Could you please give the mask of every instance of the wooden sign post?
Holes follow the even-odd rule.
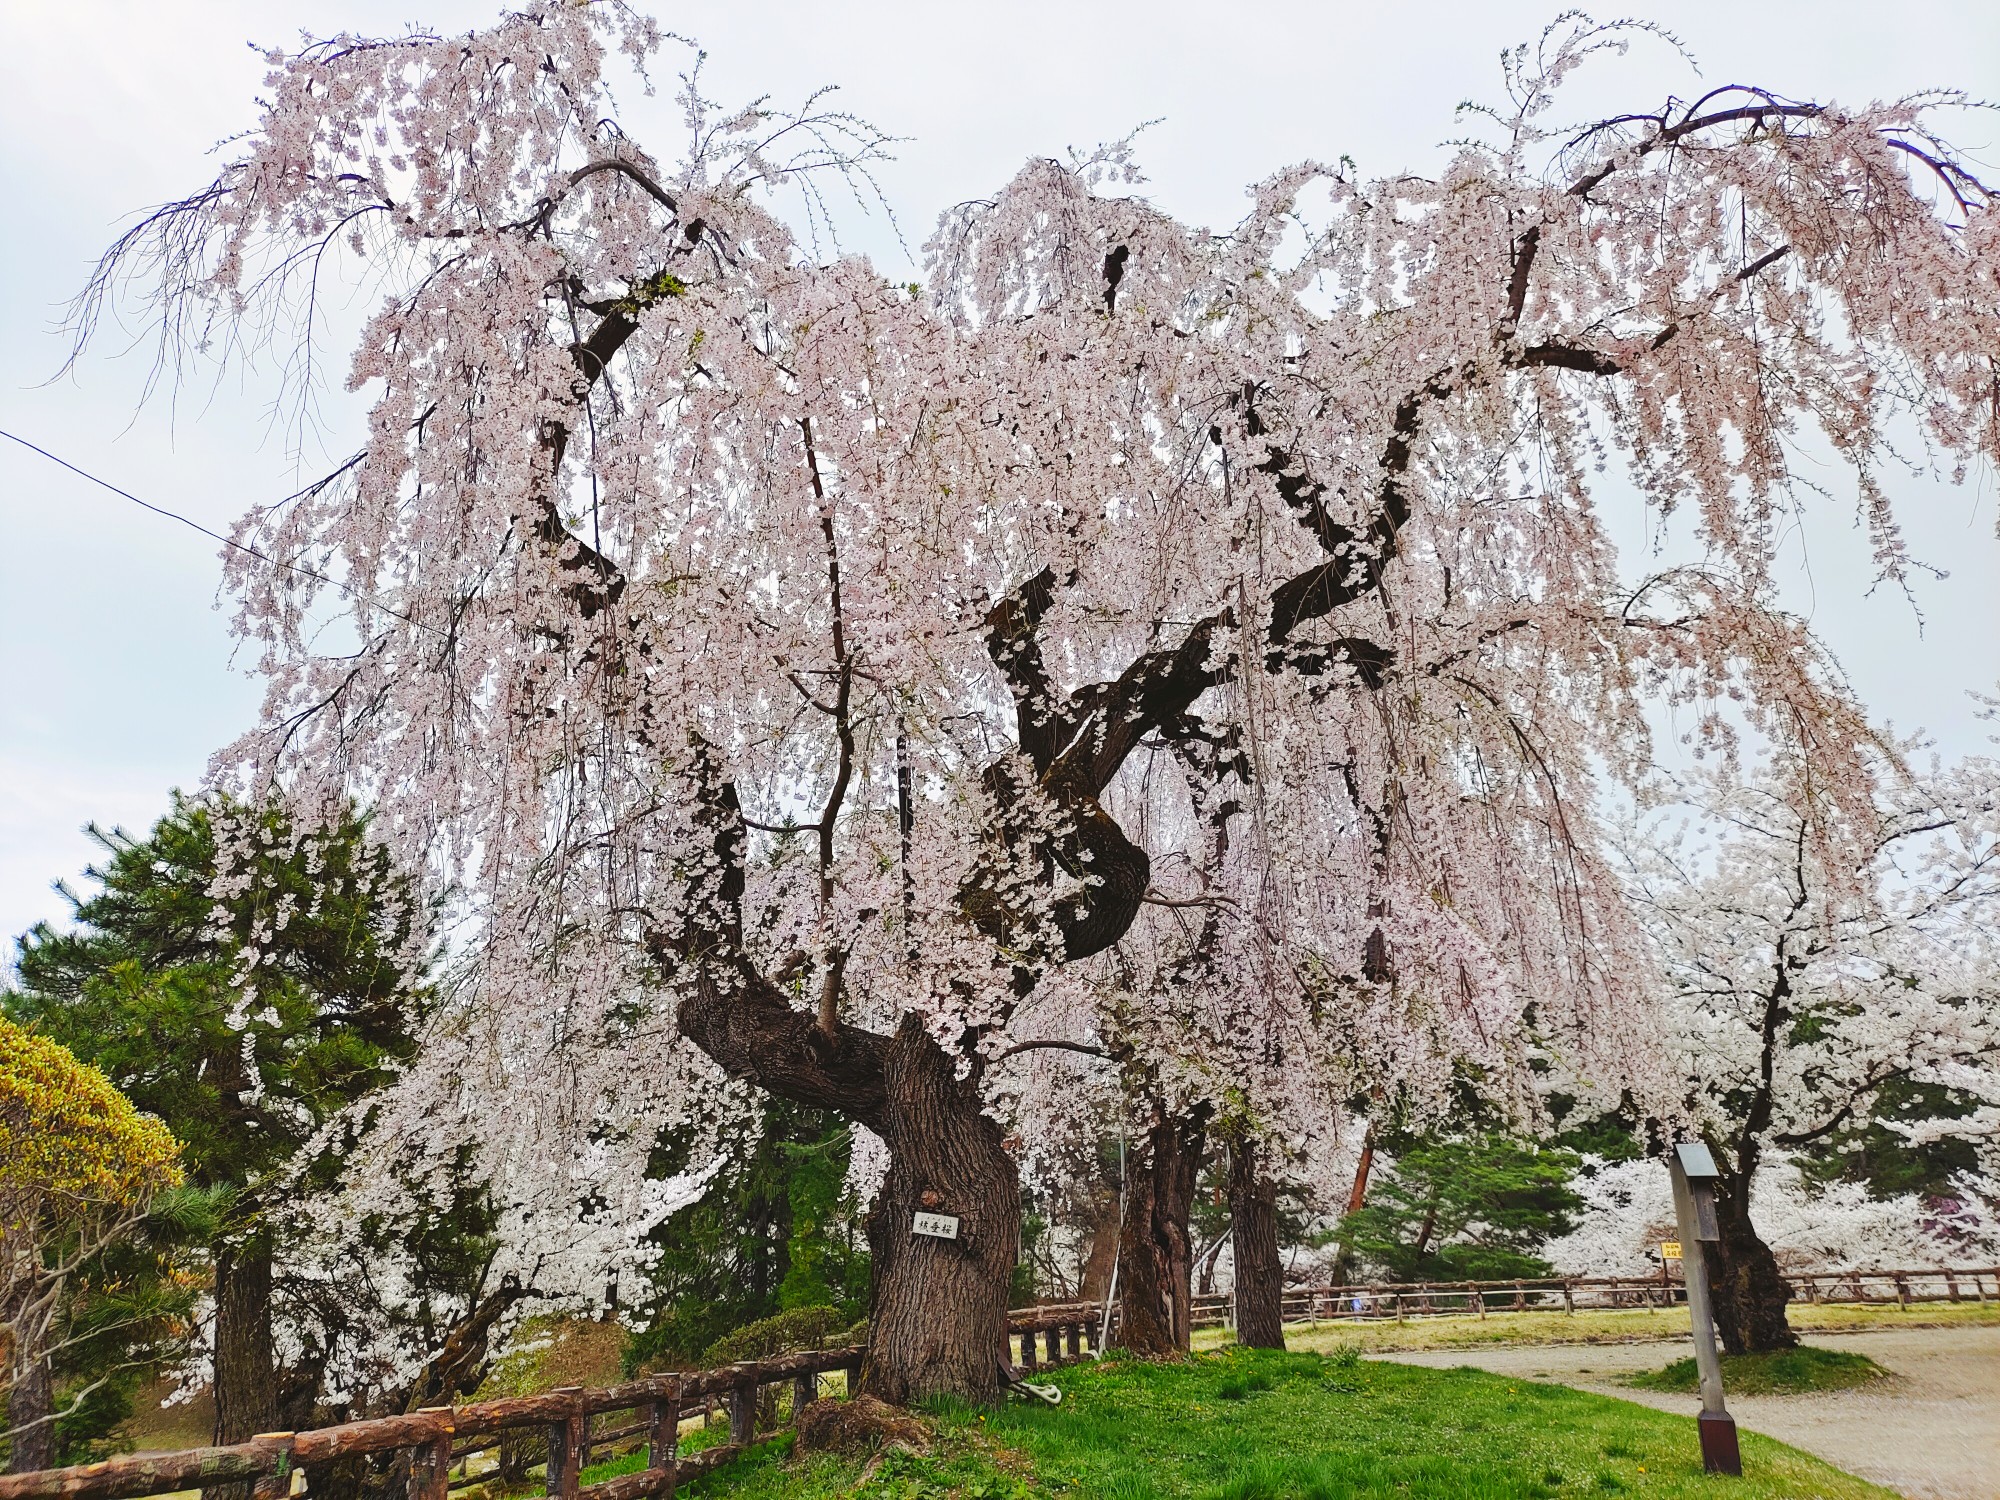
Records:
[[[1706,1260],[1706,1246],[1720,1241],[1714,1198],[1715,1164],[1707,1147],[1699,1143],[1677,1144],[1669,1161],[1681,1246],[1683,1270],[1703,1406],[1697,1423],[1705,1469],[1710,1473],[1742,1474],[1736,1425],[1725,1408],[1719,1354],[1716,1344]]]

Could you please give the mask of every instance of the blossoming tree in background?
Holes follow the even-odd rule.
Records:
[[[1690,706],[1707,734],[1725,697],[1811,768],[1835,813],[1867,805],[1862,717],[1796,623],[1772,608],[1771,547],[1792,506],[1785,448],[1810,423],[1848,460],[1885,573],[1902,555],[1878,474],[1888,422],[1907,416],[1950,463],[1999,451],[1995,218],[1986,194],[1927,125],[1935,100],[1844,110],[1737,87],[1569,131],[1549,123],[1560,79],[1615,36],[1573,23],[1509,60],[1509,101],[1439,175],[1366,182],[1310,162],[1255,185],[1249,216],[1220,236],[1178,222],[1134,193],[1124,152],[1030,165],[996,194],[948,214],[928,246],[928,285],[894,286],[859,259],[819,260],[775,212],[771,190],[864,169],[880,140],[839,116],[716,112],[686,82],[687,150],[656,156],[622,128],[605,69],[656,52],[659,34],[614,6],[533,5],[467,37],[337,38],[272,58],[269,103],[214,183],[121,239],[83,305],[136,286],[179,351],[309,334],[313,279],[344,258],[380,297],[348,377],[370,400],[366,447],[326,484],[245,519],[229,566],[269,686],[263,723],[223,764],[306,803],[354,797],[453,906],[471,980],[402,1091],[410,1131],[472,1140],[540,1202],[645,1207],[644,1162],[661,1128],[711,1117],[752,1085],[866,1125],[890,1158],[870,1223],[875,1285],[864,1387],[887,1398],[993,1391],[1020,1208],[1014,1157],[986,1096],[993,1058],[1027,1040],[1037,991],[1120,942],[1202,830],[1120,816],[1121,790],[1192,747],[1239,744],[1251,775],[1263,972],[1321,1023],[1363,1034],[1372,1007],[1441,1039],[1408,1080],[1447,1076],[1454,1052],[1520,1049],[1525,1026],[1599,1078],[1644,1072],[1643,960],[1596,842],[1599,785],[1644,768],[1648,695]],[[1615,451],[1651,505],[1690,511],[1704,565],[1627,576],[1607,539],[1596,474]],[[919,1209],[955,1216],[957,1239],[912,1236]]]
[[[1982,1129],[1979,1109],[2000,1102],[2000,955],[1993,938],[2000,912],[2000,767],[1974,760],[1923,775],[1882,762],[1879,790],[1859,808],[1838,808],[1810,774],[1791,767],[1743,782],[1711,777],[1692,797],[1715,847],[1655,829],[1633,842],[1641,907],[1663,950],[1676,998],[1670,1013],[1687,1083],[1687,1104],[1721,1170],[1716,1192],[1721,1239],[1714,1283],[1718,1328],[1732,1353],[1796,1344],[1785,1318],[1789,1289],[1762,1233],[1760,1171],[1767,1162],[1840,1152],[1878,1114],[1890,1130],[1937,1139]],[[1922,1096],[1898,1086],[1930,1085],[1930,1108],[1914,1109]]]

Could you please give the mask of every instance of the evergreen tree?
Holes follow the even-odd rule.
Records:
[[[761,1133],[712,1180],[701,1198],[669,1220],[655,1235],[661,1247],[645,1296],[646,1324],[627,1347],[628,1366],[683,1367],[698,1364],[715,1344],[733,1331],[778,1313],[811,1308],[833,1308],[828,1326],[853,1324],[867,1312],[869,1261],[857,1206],[846,1186],[852,1134],[843,1122],[826,1112],[804,1108],[771,1096],[764,1101]],[[656,1154],[656,1175],[669,1175],[688,1166],[686,1141],[667,1141]]]
[[[41,923],[18,940],[19,989],[0,998],[7,1014],[65,1045],[109,1076],[139,1108],[159,1116],[182,1142],[188,1177],[214,1210],[206,1236],[213,1263],[215,1439],[226,1443],[281,1426],[281,1407],[313,1403],[317,1371],[280,1371],[273,1353],[273,1264],[288,1223],[275,1189],[290,1190],[295,1159],[334,1115],[385,1082],[395,1065],[411,1056],[426,997],[407,957],[415,912],[385,852],[367,839],[367,819],[350,811],[323,829],[295,830],[282,812],[175,795],[172,809],[143,840],[120,830],[88,829],[105,857],[85,873],[99,888],[86,898],[58,885],[75,909],[75,925],[65,932]],[[241,846],[235,881],[217,886],[218,843],[227,838]],[[324,1186],[339,1169],[331,1151],[308,1165],[305,1183]]]
[[[1536,1253],[1547,1240],[1567,1232],[1582,1201],[1570,1185],[1580,1159],[1567,1149],[1538,1147],[1495,1135],[1420,1141],[1396,1156],[1392,1167],[1377,1176],[1367,1205],[1343,1219],[1342,1232],[1359,1256],[1394,1282],[1508,1279],[1548,1274],[1549,1266]]]

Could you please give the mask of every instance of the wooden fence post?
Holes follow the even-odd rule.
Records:
[[[407,1487],[408,1500],[448,1500],[453,1439],[447,1424],[447,1429],[434,1438],[410,1451]],[[448,1408],[442,1410],[448,1418]]]
[[[281,1455],[275,1472],[254,1481],[251,1487],[252,1500],[285,1500],[291,1493],[294,1469],[289,1443]],[[295,1436],[291,1431],[255,1434],[256,1440],[273,1439],[288,1440]]]
[[[567,1398],[571,1409],[568,1415],[548,1426],[548,1457],[545,1490],[550,1500],[575,1500],[579,1486],[583,1420],[581,1388],[565,1388],[552,1394]]]
[[[752,1376],[746,1381],[733,1386],[730,1391],[729,1411],[730,1421],[730,1442],[747,1447],[755,1438],[757,1382]]]
[[[680,1396],[677,1382],[668,1382],[646,1409],[647,1468],[666,1471],[658,1493],[660,1500],[671,1500],[677,1483],[678,1434],[680,1414]]]
[[[1562,1289],[1565,1313],[1571,1315],[1575,1314],[1575,1308],[1573,1290],[1573,1284],[1570,1279],[1564,1278]]]
[[[800,1413],[818,1398],[818,1375],[816,1371],[804,1371],[795,1376],[793,1384],[793,1413],[792,1420],[796,1425]]]
[[[1020,1335],[1020,1355],[1022,1368],[1033,1371],[1038,1365],[1035,1334],[1031,1328]]]
[[[1074,1321],[1067,1325],[1066,1332],[1066,1351],[1068,1359],[1075,1360],[1080,1358],[1080,1325]]]

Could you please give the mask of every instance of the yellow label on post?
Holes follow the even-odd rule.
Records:
[[[1660,1250],[1661,1255],[1664,1260],[1680,1260],[1682,1256],[1682,1248],[1680,1243],[1675,1240],[1661,1243]]]

